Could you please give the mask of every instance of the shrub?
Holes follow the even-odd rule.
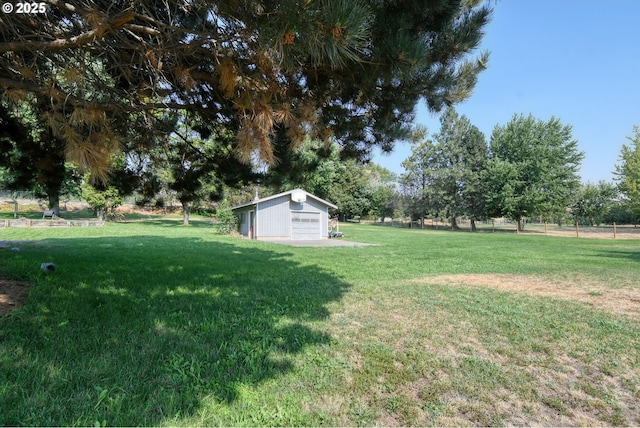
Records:
[[[224,234],[228,234],[233,232],[237,230],[238,224],[238,220],[237,216],[233,213],[231,208],[226,200],[224,200],[217,209],[216,214],[216,222],[214,226],[216,233]]]
[[[115,187],[109,187],[104,190],[100,190],[91,185],[87,181],[81,185],[83,199],[87,202],[94,211],[97,217],[104,221],[109,213],[113,213],[114,209],[123,203],[123,198]]]

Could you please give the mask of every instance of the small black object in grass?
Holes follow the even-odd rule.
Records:
[[[49,262],[45,263],[42,263],[41,265],[41,269],[46,272],[51,272],[55,271],[56,268],[54,264],[55,263]]]

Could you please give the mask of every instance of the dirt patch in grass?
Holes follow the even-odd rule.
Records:
[[[399,426],[637,426],[640,419],[636,338],[628,337],[627,322],[620,321],[620,333],[616,330],[598,339],[591,337],[591,332],[605,334],[606,328],[585,323],[584,333],[578,328],[566,330],[566,334],[556,335],[555,329],[573,323],[572,318],[560,316],[552,324],[540,323],[529,311],[539,305],[522,305],[522,324],[508,322],[514,309],[506,304],[504,313],[483,311],[491,306],[493,296],[497,306],[514,300],[486,294],[481,290],[496,290],[522,297],[526,296],[555,299],[554,305],[540,305],[540,317],[562,308],[561,301],[573,302],[598,310],[600,314],[586,313],[585,319],[607,321],[606,313],[628,317],[629,325],[635,325],[640,319],[640,289],[624,280],[589,277],[572,273],[567,277],[471,274],[427,276],[392,284],[402,286],[402,292],[386,294],[374,292],[349,295],[344,302],[344,311],[331,314],[336,326],[332,333],[352,351],[341,358],[351,367],[343,381],[345,391],[360,393],[371,418],[367,425]],[[466,312],[460,310],[467,303],[479,310]],[[361,422],[350,414],[348,426]],[[514,338],[509,333],[530,332]],[[467,294],[478,299],[466,299]]]
[[[442,275],[426,277],[414,280],[411,282],[451,285],[460,285],[476,287],[486,287],[503,291],[523,293],[535,296],[543,296],[589,304],[595,308],[614,314],[620,314],[640,318],[640,290],[635,288],[610,288],[605,285],[592,282],[588,282],[579,284],[564,280],[554,281],[548,279],[533,276],[513,275],[479,274],[458,274],[456,275]]]
[[[18,281],[0,278],[0,316],[1,316],[21,306],[25,303],[29,287],[27,283]]]
[[[637,426],[640,419],[637,354],[632,351],[636,339],[628,338],[629,344],[597,343],[588,333],[599,329],[585,325],[584,337],[578,328],[556,337],[552,326],[537,323],[535,316],[523,321],[523,327],[513,327],[509,322],[499,322],[494,330],[485,328],[492,315],[485,316],[482,311],[470,312],[471,319],[464,319],[457,310],[465,300],[464,295],[487,289],[574,302],[608,313],[625,314],[634,325],[640,318],[639,296],[640,290],[627,283],[626,288],[608,289],[604,279],[583,277],[554,278],[520,275],[489,275],[470,274],[429,276],[412,280],[417,290],[412,292],[409,281],[398,281],[404,293],[379,294],[353,294],[346,297],[344,311],[332,313],[336,328],[331,331],[350,350],[338,359],[348,366],[342,381],[345,396],[361,394],[356,412],[344,408],[332,409],[351,425],[413,426]],[[512,328],[529,330],[528,339],[509,339]],[[479,310],[492,303],[477,293]],[[448,288],[468,289],[470,293],[448,292]],[[428,285],[424,293],[417,289],[423,284]],[[573,322],[559,317],[559,324]],[[511,299],[495,299],[499,305]],[[547,310],[554,311],[557,305],[550,305]]]

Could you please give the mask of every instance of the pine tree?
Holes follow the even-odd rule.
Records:
[[[35,116],[35,109],[25,103],[21,103],[19,113],[9,110],[0,104],[0,165],[6,169],[6,179],[2,184],[5,189],[32,192],[36,197],[46,199],[48,203],[48,207],[53,210],[56,216],[60,216],[60,197],[64,190],[69,190],[79,186],[81,177],[76,174],[74,168],[65,162],[64,149],[64,142],[39,126]]]
[[[192,205],[203,200],[216,201],[222,200],[225,185],[236,187],[253,177],[253,173],[248,165],[241,163],[233,155],[232,136],[228,133],[205,134],[207,138],[202,138],[202,134],[192,129],[191,123],[179,123],[172,132],[168,134],[152,153],[150,166],[147,170],[162,176],[168,188],[176,193],[183,209],[183,224],[188,226]]]
[[[430,164],[435,155],[434,145],[432,140],[427,140],[417,144],[412,147],[412,154],[401,164],[406,172],[400,176],[400,182],[403,195],[408,199],[407,209],[413,219],[419,219],[423,222],[425,216],[436,213],[434,198],[430,190],[433,182],[433,172]]]
[[[127,139],[127,129],[148,129],[160,109],[195,115],[209,132],[231,131],[235,136],[235,153],[247,163],[257,157],[269,163],[276,163],[272,138],[277,127],[283,127],[293,147],[309,135],[327,140],[332,136],[342,145],[344,155],[366,157],[374,145],[390,151],[394,142],[410,134],[416,103],[423,99],[434,112],[468,98],[480,71],[486,67],[487,54],[483,54],[475,61],[467,58],[479,44],[491,10],[477,1],[445,0],[418,3],[414,0],[380,1],[310,0],[217,1],[181,2],[176,1],[82,0],[71,2],[48,0],[45,13],[28,16],[17,14],[0,14],[0,88],[5,102],[23,101],[29,97],[39,98],[50,107],[39,117],[65,144],[66,158],[105,172],[109,158]]]
[[[279,160],[278,164],[268,167],[261,182],[271,188],[273,193],[278,193],[297,188],[301,188],[323,199],[327,199],[333,185],[338,179],[338,175],[345,167],[341,165],[339,148],[336,143],[325,144],[321,141],[308,139],[295,149],[291,150],[282,129],[278,129],[278,135],[274,138],[275,148],[275,153]]]
[[[441,131],[433,136],[433,141],[417,146],[408,162],[403,164],[407,170],[403,180],[408,185],[417,178],[419,182],[413,184],[414,188],[421,188],[422,198],[428,200],[429,210],[432,214],[443,215],[451,219],[452,228],[457,229],[456,217],[469,216],[472,220],[472,227],[475,231],[475,221],[484,217],[484,203],[481,187],[481,175],[485,168],[487,160],[487,145],[483,134],[464,116],[459,116],[454,108],[449,107],[440,117]]]

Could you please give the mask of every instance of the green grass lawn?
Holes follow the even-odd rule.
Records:
[[[377,244],[369,247],[297,248],[216,235],[206,220],[184,228],[176,218],[145,222],[109,224],[90,228],[0,229],[0,240],[19,240],[20,253],[0,248],[0,277],[22,279],[32,284],[27,305],[0,318],[0,425],[225,425],[229,426],[284,425],[640,425],[640,242],[384,228],[373,225],[340,225],[347,238]],[[55,262],[57,270],[49,275],[39,270],[41,262]],[[540,285],[545,284],[544,293],[529,292]]]

